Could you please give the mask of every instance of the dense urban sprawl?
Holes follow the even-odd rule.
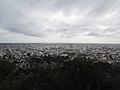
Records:
[[[91,59],[96,62],[98,61],[112,63],[119,63],[120,61],[120,45],[104,45],[95,44],[97,45],[91,44],[1,44],[0,47],[0,58],[3,59],[8,59],[10,63],[16,63],[16,66],[25,68],[29,67],[30,69],[29,62],[30,58],[33,57],[38,58],[42,63],[42,61],[45,62],[47,61],[43,60],[44,57],[49,57],[53,58],[57,57],[59,58],[63,58],[62,60],[66,61],[69,60],[73,60],[75,58],[81,58],[87,60],[91,60]],[[59,62],[61,62],[60,60]]]

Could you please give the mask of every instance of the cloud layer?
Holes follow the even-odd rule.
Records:
[[[88,43],[91,39],[91,42],[95,41],[96,43],[99,39],[99,43],[100,42],[104,41],[102,39],[106,40],[102,43],[107,43],[108,39],[110,43],[120,43],[120,38],[119,40],[120,34],[120,0],[0,0],[0,35],[1,41],[12,42],[18,42],[21,38],[25,42],[29,42],[28,40],[31,42],[34,42],[35,39],[39,40],[37,42],[41,41],[54,42],[63,42],[61,41],[68,42],[72,42],[73,40],[77,40],[74,42],[86,42]],[[12,35],[15,35],[16,37],[15,41]],[[27,39],[24,39],[26,37]]]

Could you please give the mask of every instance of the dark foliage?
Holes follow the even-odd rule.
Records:
[[[15,65],[11,63],[7,62],[10,60],[0,60],[0,90],[120,90],[120,67],[119,65],[115,65],[109,64],[105,62],[97,62],[95,63],[90,60],[89,61],[77,59],[70,61],[72,60],[67,61],[63,61],[61,57],[61,61],[63,62],[56,62],[58,57],[51,60],[52,61],[50,61],[46,59],[51,59],[51,57],[45,57],[45,60],[46,62],[43,61],[44,59],[35,58],[35,57],[30,59],[31,67],[31,68],[26,69],[18,68],[16,69]]]

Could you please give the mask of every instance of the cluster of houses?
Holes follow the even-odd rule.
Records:
[[[56,57],[57,56],[63,57],[67,57],[71,60],[72,60],[77,57],[84,57],[86,59],[92,59],[92,60],[105,62],[112,63],[119,63],[120,61],[120,47],[103,46],[93,45],[86,45],[76,44],[78,45],[68,44],[69,45],[65,44],[66,45],[62,44],[31,44],[1,44],[0,47],[0,59],[9,60],[9,62],[14,63],[15,63],[17,67],[26,68],[30,68],[29,61],[30,57],[36,57],[40,58],[46,56]]]

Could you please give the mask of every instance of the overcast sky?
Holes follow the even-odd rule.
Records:
[[[3,43],[28,43],[26,42],[34,43],[32,42],[39,43],[45,43],[49,42],[52,43],[62,43],[60,42],[69,43],[120,43],[120,0],[0,0],[0,42]]]

